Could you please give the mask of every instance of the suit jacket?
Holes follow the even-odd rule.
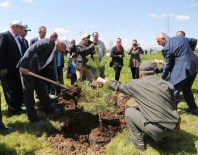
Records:
[[[170,82],[174,85],[175,85],[187,78],[188,76],[193,75],[197,72],[198,72],[198,59],[194,52],[193,51],[190,45],[189,39],[185,37],[181,36],[177,36],[169,39],[168,40],[165,45],[162,51],[162,53],[165,59],[166,63],[166,64],[164,67],[162,75],[162,79],[166,79],[170,71]]]
[[[28,48],[29,47],[28,42],[25,38],[20,38],[22,37],[18,38],[19,42],[21,46],[22,52],[24,54]]]
[[[187,38],[189,43],[192,50],[195,51],[195,50],[197,43],[197,39],[191,38]]]
[[[36,37],[30,40],[30,46],[34,44],[35,42],[39,41],[38,37]]]
[[[29,47],[29,44],[27,40],[24,38],[24,39],[26,46],[26,51]]]
[[[44,75],[49,75],[53,80],[57,81],[57,79],[55,75],[54,68],[55,68],[53,60],[49,65],[48,65],[43,68],[43,67],[46,63],[51,54],[52,53],[55,46],[55,42],[54,41],[49,39],[50,38],[47,38],[40,40],[28,48],[26,52],[19,62],[18,66],[17,67],[25,68],[31,71],[36,73],[40,73]]]
[[[16,67],[17,63],[18,63],[22,56],[21,57],[20,51],[16,42],[12,34],[8,31],[0,34],[0,68],[1,70],[7,68],[8,70],[8,74],[5,76],[14,77],[15,77],[19,75],[19,72],[17,68]]]

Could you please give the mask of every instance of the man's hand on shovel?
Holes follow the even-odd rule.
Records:
[[[54,81],[45,77],[39,75],[29,71],[29,70],[24,68],[20,68],[20,73],[23,74],[32,76],[43,80],[51,83],[57,86],[61,87],[65,89],[68,88],[64,85],[59,83],[61,82],[57,81]]]
[[[29,70],[24,68],[20,68],[20,73],[22,74],[26,74],[26,76],[29,72]]]

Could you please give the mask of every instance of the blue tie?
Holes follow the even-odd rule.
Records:
[[[27,48],[27,45],[24,38],[22,38],[22,40],[26,48]]]

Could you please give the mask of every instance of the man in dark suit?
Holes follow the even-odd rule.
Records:
[[[34,38],[30,40],[30,46],[36,42],[40,40],[45,38],[47,31],[46,27],[45,26],[41,26],[40,28],[39,26],[38,33],[39,36]]]
[[[53,40],[49,39],[46,38],[39,41],[29,47],[25,54],[21,59],[19,62],[18,67],[20,68],[22,85],[23,89],[25,103],[29,120],[38,124],[43,123],[43,121],[39,119],[37,115],[34,107],[35,103],[34,98],[34,90],[35,90],[38,97],[42,106],[42,110],[47,113],[51,113],[57,109],[53,109],[51,105],[52,101],[49,97],[47,93],[45,82],[41,80],[34,77],[28,75],[29,70],[30,71],[40,75],[46,75],[46,72],[51,72],[51,75],[53,72],[53,81],[57,81],[54,71],[54,65],[53,60],[54,54],[56,51],[63,52],[66,50],[66,46],[64,43],[57,40],[54,42]],[[57,85],[59,85],[59,82],[57,82]]]
[[[7,102],[8,108],[8,114],[11,115],[19,114],[22,110],[21,107],[23,100],[23,96],[21,83],[19,71],[16,67],[17,64],[23,55],[23,53],[22,49],[18,40],[18,37],[23,27],[21,21],[13,21],[10,27],[10,30],[6,32],[1,33],[0,36],[0,70],[2,81],[2,86],[6,102]]]
[[[19,39],[18,39],[22,48],[24,54],[25,52],[29,47],[29,46],[28,42],[25,38],[29,30],[30,31],[32,30],[30,29],[29,29],[27,25],[23,25],[23,28],[20,34]]]
[[[188,40],[188,42],[192,50],[195,51],[195,50],[197,43],[197,39],[191,38],[187,38]],[[155,69],[155,73],[162,73],[164,68],[164,65],[160,67],[156,67]],[[176,36],[184,36],[185,38],[185,32],[183,31],[178,31],[176,34]],[[168,76],[166,80],[167,80],[168,82],[169,78]]]
[[[189,39],[183,36],[177,36],[170,38],[164,33],[159,33],[156,38],[156,40],[158,44],[163,46],[164,47],[162,51],[162,53],[165,59],[165,66],[164,66],[161,78],[166,79],[169,75],[170,77],[170,81],[174,86],[174,90],[175,88],[174,94],[176,102],[176,106],[178,103],[178,98],[181,90],[189,108],[185,108],[185,111],[195,114],[198,114],[198,110],[191,88],[194,81],[197,73],[198,71],[198,59],[196,55],[194,53],[189,43]]]

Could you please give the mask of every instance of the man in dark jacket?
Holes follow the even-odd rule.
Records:
[[[145,146],[142,133],[144,133],[149,136],[153,138],[155,141],[159,142],[169,135],[175,130],[177,125],[180,121],[180,117],[176,110],[175,104],[174,103],[174,99],[173,95],[174,89],[173,85],[161,79],[154,75],[154,68],[151,62],[146,61],[141,63],[139,67],[140,73],[140,79],[136,79],[130,82],[126,83],[121,83],[117,81],[110,81],[110,86],[114,89],[120,92],[130,95],[135,98],[137,103],[136,108],[130,108],[126,109],[125,114],[131,136],[131,142],[139,149],[144,150]],[[107,81],[98,77],[98,81],[103,83]]]
[[[53,109],[51,105],[52,102],[49,97],[46,89],[45,82],[41,80],[34,77],[28,75],[29,70],[30,71],[41,75],[47,75],[46,72],[50,72],[53,73],[53,81],[57,81],[57,85],[59,85],[59,83],[56,78],[54,71],[54,66],[53,59],[55,51],[64,52],[66,49],[66,45],[62,42],[56,40],[56,42],[50,39],[43,39],[39,41],[30,46],[24,55],[19,62],[18,67],[20,68],[22,85],[24,94],[25,103],[29,120],[36,123],[40,124],[44,123],[38,117],[35,110],[34,105],[35,104],[34,97],[34,90],[35,90],[42,106],[42,110],[47,113],[50,113],[57,110]]]
[[[18,40],[19,40],[21,47],[23,51],[24,54],[25,52],[29,47],[29,46],[28,42],[25,38],[28,33],[28,31],[31,31],[31,29],[29,29],[27,25],[23,25],[23,28],[21,32]]]
[[[38,37],[36,37],[30,40],[30,46],[37,42],[38,41],[45,38],[47,31],[46,27],[44,26],[40,26],[38,30]]]
[[[194,52],[193,53],[192,45],[193,44],[189,43],[189,39],[181,35],[170,38],[164,33],[159,33],[156,38],[156,40],[158,44],[163,46],[164,47],[162,51],[162,53],[165,59],[165,64],[161,77],[163,79],[167,79],[168,75],[170,78],[169,82],[170,81],[174,86],[175,91],[174,92],[176,106],[178,103],[179,93],[182,91],[185,99],[189,107],[184,109],[186,111],[194,114],[198,114],[198,110],[191,88],[192,86],[198,71],[198,59]],[[195,44],[198,43],[196,39]]]
[[[23,95],[20,77],[19,71],[16,67],[16,66],[18,62],[24,54],[18,39],[19,34],[20,34],[23,27],[21,21],[16,20],[18,21],[13,21],[10,26],[10,30],[6,32],[0,33],[0,71],[2,83],[2,86],[6,102],[8,106],[8,113],[11,117],[11,115],[15,115],[21,113],[22,109],[21,108],[23,101]]]

